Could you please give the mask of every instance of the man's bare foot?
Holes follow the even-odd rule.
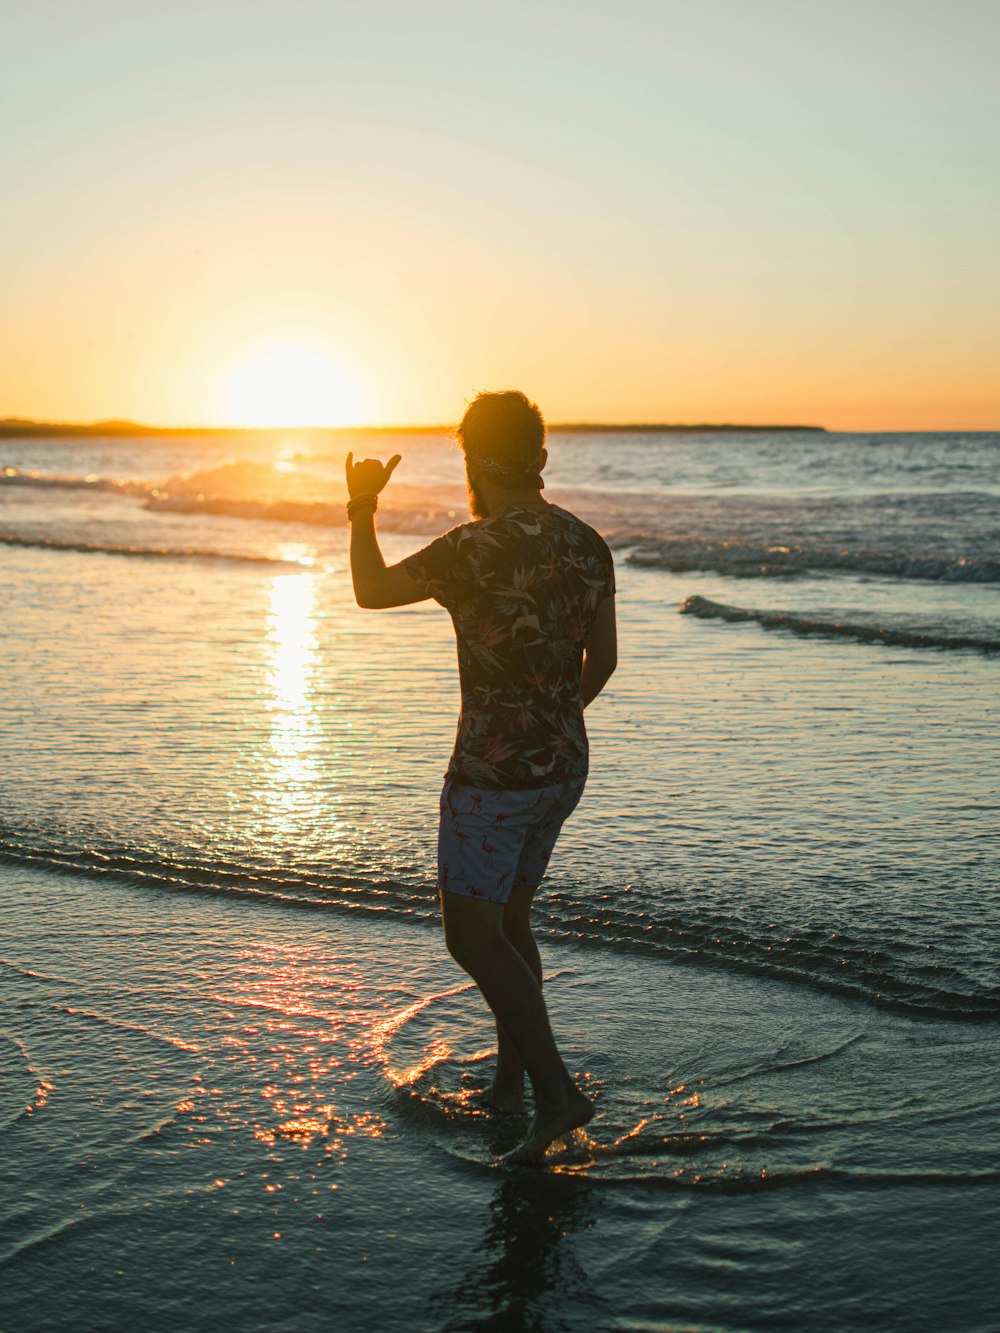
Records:
[[[501,1115],[523,1117],[528,1113],[521,1090],[499,1089],[493,1084],[472,1093],[471,1101],[482,1109]]]
[[[528,1135],[522,1144],[502,1159],[505,1165],[532,1165],[540,1162],[551,1143],[588,1123],[595,1113],[594,1104],[575,1087],[564,1103],[540,1107],[533,1120]]]

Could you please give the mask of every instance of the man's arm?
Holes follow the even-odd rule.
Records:
[[[428,599],[429,593],[413,580],[401,563],[387,568],[379,546],[375,526],[374,511],[366,511],[355,516],[351,522],[350,558],[355,597],[359,606],[368,609],[381,609],[405,605]]]
[[[585,709],[599,694],[617,667],[617,634],[615,600],[613,596],[607,596],[599,604],[590,633],[585,643],[581,683],[583,703]]]
[[[346,462],[347,487],[352,502],[358,502],[352,515],[349,508],[351,530],[350,555],[353,585],[358,606],[368,609],[381,609],[405,605],[426,599],[430,595],[413,580],[401,564],[387,568],[379,546],[375,526],[375,497],[383,489],[400,460],[397,454],[384,467],[378,460],[366,460],[355,465],[349,452]]]

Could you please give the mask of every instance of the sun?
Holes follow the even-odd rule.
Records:
[[[238,364],[224,381],[222,392],[223,407],[227,420],[236,427],[292,427],[335,426],[356,423],[358,407],[358,389],[351,377],[322,350],[305,346],[281,345],[261,349]]]

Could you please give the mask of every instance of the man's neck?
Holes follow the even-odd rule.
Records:
[[[549,504],[543,499],[540,489],[536,488],[514,490],[481,483],[479,490],[492,518],[498,516],[508,508],[517,507],[540,512],[549,508]]]

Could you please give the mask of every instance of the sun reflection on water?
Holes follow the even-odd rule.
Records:
[[[275,946],[242,951],[242,963],[232,991],[214,996],[244,1018],[224,1040],[232,1056],[245,1064],[244,1082],[251,1097],[238,1117],[257,1141],[271,1147],[283,1140],[305,1148],[317,1143],[327,1155],[346,1156],[350,1138],[379,1138],[388,1130],[385,1122],[375,1110],[349,1111],[338,1104],[346,1085],[353,1081],[369,1056],[364,1014],[353,1002],[360,991],[361,981],[348,964],[335,960],[318,960],[298,955],[293,948]]]
[[[319,757],[320,729],[314,701],[319,648],[315,625],[316,574],[306,573],[277,575],[272,582],[267,627],[270,697],[266,702],[271,724],[270,745],[273,766],[267,796],[274,812],[290,816],[304,804],[312,805],[320,770]]]
[[[271,676],[275,697],[272,707],[282,711],[280,722],[284,730],[303,730],[302,722],[308,723],[311,711],[309,698],[318,644],[313,620],[315,603],[315,574],[306,572],[299,574],[283,574],[275,577],[272,583],[268,633],[271,649]]]

